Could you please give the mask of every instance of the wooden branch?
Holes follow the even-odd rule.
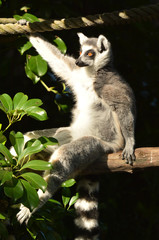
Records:
[[[142,169],[154,167],[159,167],[159,147],[146,147],[144,148],[138,148],[135,150],[136,160],[133,165],[134,166],[130,166],[128,163],[127,165],[123,159],[122,161],[122,153],[121,151],[116,153],[108,154],[108,156],[104,156],[97,162],[93,164],[83,171],[80,175],[99,174],[105,173],[108,172],[127,172],[132,173],[135,171],[144,170]]]

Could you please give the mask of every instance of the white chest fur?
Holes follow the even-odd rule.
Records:
[[[72,131],[73,139],[76,139],[83,136],[90,135],[91,135],[94,122],[97,118],[96,113],[93,106],[101,101],[98,97],[93,88],[93,84],[94,78],[89,74],[85,71],[85,68],[79,68],[78,75],[76,70],[76,72],[72,74],[72,78],[71,80],[72,84],[72,88],[75,94],[76,100],[76,108],[74,109],[73,116],[73,120],[71,125]]]

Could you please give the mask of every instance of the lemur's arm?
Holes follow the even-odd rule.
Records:
[[[134,150],[135,141],[134,137],[135,117],[135,102],[134,97],[130,89],[126,86],[122,88],[122,86],[119,87],[114,85],[105,85],[102,92],[102,97],[105,101],[112,109],[117,115],[120,125],[121,131],[125,140],[125,147],[122,155],[123,159],[125,159],[127,163],[132,164],[135,159]]]
[[[35,33],[33,34],[27,35],[28,38],[37,52],[41,55],[43,59],[47,61],[50,67],[57,76],[62,78],[62,79],[67,81],[70,77],[72,70],[76,67],[75,63],[75,59],[71,57],[67,56],[66,56],[59,51],[56,47],[49,42],[42,36],[39,34]]]

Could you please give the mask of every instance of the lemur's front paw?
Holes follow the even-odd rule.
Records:
[[[29,209],[23,205],[21,204],[20,210],[17,214],[16,216],[18,221],[19,221],[20,225],[21,224],[24,222],[27,224],[31,216],[31,213]]]
[[[17,23],[23,26],[25,25],[29,25],[27,24],[30,22],[25,19],[19,19],[21,20],[17,21]]]
[[[122,153],[122,159],[126,161],[127,164],[133,165],[133,163],[136,159],[134,152],[134,149],[130,148],[127,148],[125,147]]]

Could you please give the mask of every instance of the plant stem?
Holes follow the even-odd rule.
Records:
[[[13,122],[9,122],[8,126],[3,130],[2,129],[2,133],[6,132],[8,128],[12,125]]]
[[[48,87],[40,78],[40,81],[41,83],[48,92],[52,91],[54,94],[55,92],[53,89],[53,87]]]

